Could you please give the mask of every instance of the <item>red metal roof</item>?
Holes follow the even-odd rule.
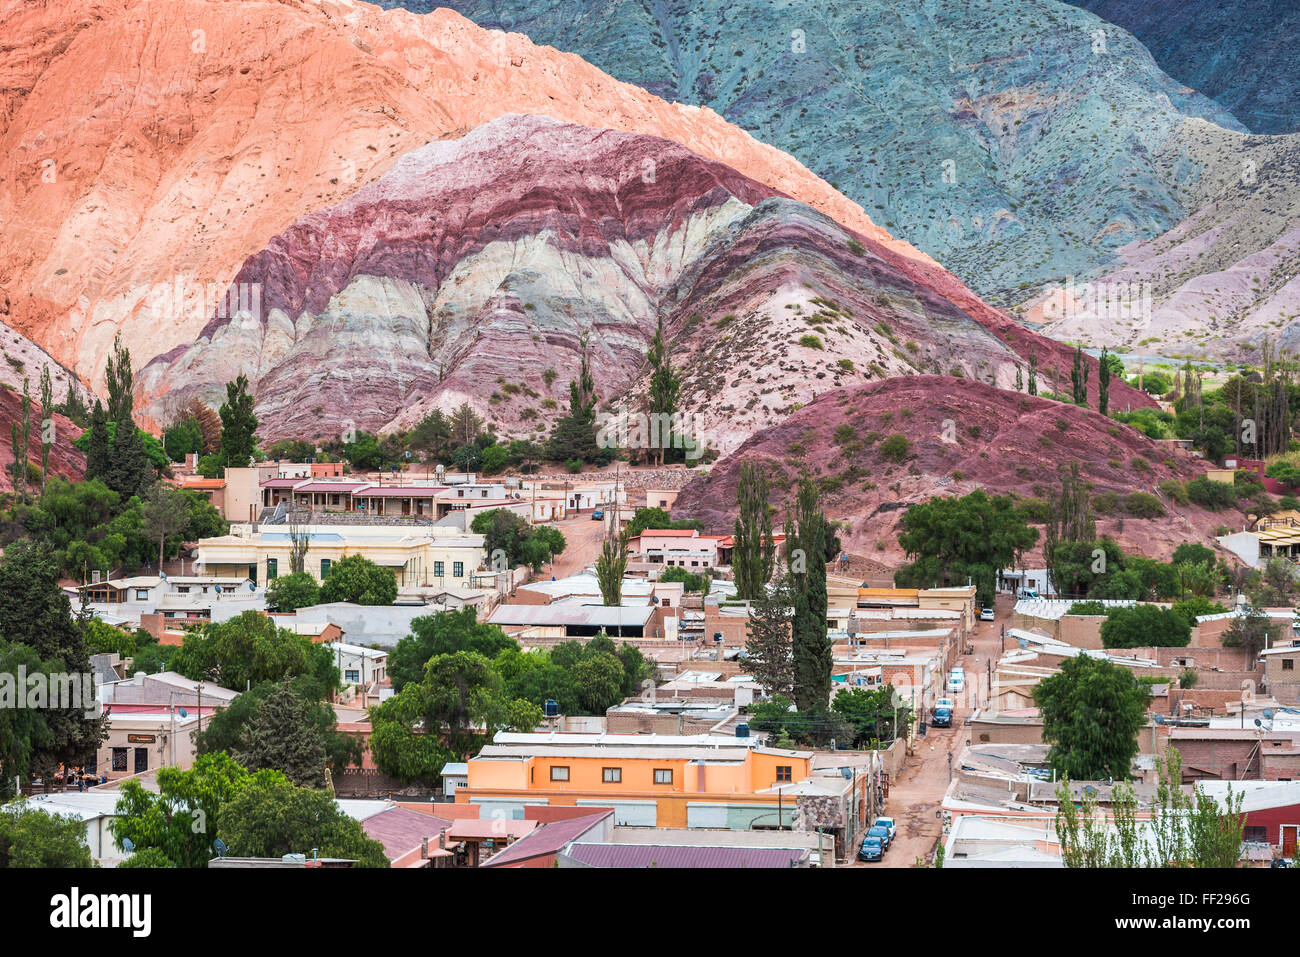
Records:
[[[446,490],[445,487],[423,486],[374,486],[364,490],[359,497],[379,497],[383,498],[394,497],[433,497]]]
[[[597,813],[546,823],[537,830],[520,839],[486,862],[485,866],[500,866],[554,854],[573,841],[577,840],[605,819],[613,814],[613,810],[604,810]]]

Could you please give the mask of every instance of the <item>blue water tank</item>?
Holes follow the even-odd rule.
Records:
[[[738,738],[748,738],[750,735],[750,730],[748,724],[737,724],[735,732],[735,736]]]
[[[556,717],[559,713],[557,702],[553,699],[547,699],[544,703],[544,715],[547,717]]]

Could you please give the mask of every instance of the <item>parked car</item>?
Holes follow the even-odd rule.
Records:
[[[882,860],[883,856],[883,845],[879,838],[868,835],[863,840],[859,851],[857,857],[859,861],[872,862],[877,862]]]
[[[603,509],[595,509],[592,513],[592,520],[603,520],[604,515]]]
[[[867,834],[870,837],[874,837],[880,840],[885,851],[887,851],[892,841],[889,830],[882,826],[874,825],[868,829]]]
[[[947,683],[946,690],[951,693],[959,693],[963,691],[965,678],[964,673],[954,672],[949,675]]]
[[[995,621],[995,609],[990,607],[980,609],[979,618],[982,621],[990,622]]]
[[[873,826],[878,826],[886,828],[888,832],[890,843],[896,839],[897,831],[896,824],[893,818],[884,816],[875,818]]]
[[[931,722],[934,727],[951,727],[955,706],[952,699],[944,698],[940,698],[936,703],[934,707]]]

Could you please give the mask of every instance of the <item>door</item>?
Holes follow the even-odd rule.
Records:
[[[148,770],[148,748],[138,747],[134,749],[134,772],[137,774],[142,773]]]
[[[1283,853],[1285,857],[1294,858],[1296,854],[1298,839],[1298,835],[1300,835],[1300,827],[1283,825],[1281,828],[1281,837]]]

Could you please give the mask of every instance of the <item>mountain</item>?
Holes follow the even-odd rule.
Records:
[[[1201,172],[1193,159],[1173,169],[1158,160],[1201,119],[1244,133],[1241,123],[1213,101],[1167,76],[1133,36],[1073,6],[1040,0],[930,0],[827,3],[822,0],[631,3],[616,0],[445,0],[481,25],[522,31],[535,41],[578,53],[608,73],[669,99],[705,106],[799,159],[866,209],[876,222],[937,259],[995,305],[1011,306],[1041,287],[1059,285],[1069,276],[1093,275],[1116,263],[1119,247],[1161,235],[1196,211],[1181,204],[1179,182]],[[400,5],[427,10],[432,3],[403,0]]]
[[[54,441],[50,451],[49,474],[72,480],[84,479],[85,455],[72,444],[84,431],[60,413],[50,417],[54,430]],[[15,390],[7,386],[0,388],[0,464],[0,492],[14,491],[12,464],[14,460],[11,427],[16,422],[21,425],[21,388]],[[33,469],[39,469],[41,446],[41,424],[43,417],[39,401],[39,392],[34,390],[31,409],[32,423],[28,451],[28,461]],[[38,492],[40,486],[38,477],[34,487]],[[32,491],[34,485],[28,484],[28,492]],[[62,401],[56,389],[55,398]]]
[[[1177,187],[1179,203],[1198,212],[1160,236],[1120,248],[1117,267],[1095,279],[1090,289],[1062,289],[1030,302],[1023,315],[1053,337],[1165,355],[1191,354],[1259,362],[1265,338],[1284,349],[1300,351],[1300,178],[1300,136],[1246,136],[1203,123],[1183,134],[1178,145],[1157,155],[1172,168],[1200,169]],[[1114,303],[1137,305],[1138,309],[1116,308]]]
[[[1300,131],[1300,74],[1294,69],[1294,45],[1300,37],[1300,7],[1291,0],[1165,0],[1067,0],[1134,34],[1149,50],[1166,73],[1218,102],[1253,132],[1271,134]]]
[[[0,319],[93,384],[102,386],[104,361],[119,330],[138,363],[191,342],[212,316],[214,304],[245,260],[302,217],[337,203],[387,172],[402,155],[440,137],[460,134],[506,113],[533,113],[669,138],[819,209],[844,225],[923,262],[926,258],[873,224],[861,209],[792,159],[704,109],[667,103],[635,87],[617,82],[575,56],[532,45],[526,37],[483,30],[448,9],[421,16],[345,0],[46,0],[0,0]]]
[[[1134,492],[1152,493],[1163,479],[1187,480],[1203,472],[1206,463],[1170,449],[1089,410],[957,378],[912,375],[825,393],[778,425],[751,435],[735,452],[681,489],[673,509],[702,520],[709,532],[730,532],[735,515],[740,467],[749,460],[760,464],[768,475],[779,516],[793,501],[797,478],[805,471],[819,483],[828,518],[844,523],[839,534],[846,551],[895,563],[903,558],[897,544],[897,524],[906,507],[938,495],[964,495],[980,487],[991,493],[1043,498],[1056,481],[1057,468],[1075,459],[1096,493],[1117,501],[1098,517],[1098,531],[1148,556],[1167,555],[1182,541],[1201,540],[1224,518],[1201,509],[1178,506],[1174,515],[1125,523],[1123,497]],[[899,462],[881,452],[881,442],[896,433],[908,438],[908,451]]]
[[[511,115],[403,155],[386,175],[333,207],[305,216],[244,263],[235,285],[260,291],[260,311],[211,319],[195,342],[155,359],[138,376],[146,414],[162,422],[193,396],[217,402],[226,382],[242,372],[253,381],[264,438],[334,435],[347,428],[388,429],[410,426],[434,405],[446,410],[468,400],[505,435],[542,437],[578,371],[580,336],[587,332],[597,390],[612,408],[622,399],[635,411],[649,343],[661,320],[684,378],[683,405],[723,452],[822,393],[848,383],[928,370],[986,379],[1010,387],[1030,350],[1068,376],[1069,349],[1028,332],[974,298],[954,277],[844,227],[809,206],[665,139],[568,124],[544,117]],[[1117,402],[1146,403],[1146,396],[1116,383]]]
[[[61,404],[68,396],[71,389],[89,406],[93,406],[95,396],[74,374],[55,360],[39,346],[0,322],[0,348],[4,361],[0,366],[0,385],[21,394],[25,378],[28,383],[28,388],[35,401],[39,401],[39,386],[42,369],[49,366],[52,390],[56,404]]]

